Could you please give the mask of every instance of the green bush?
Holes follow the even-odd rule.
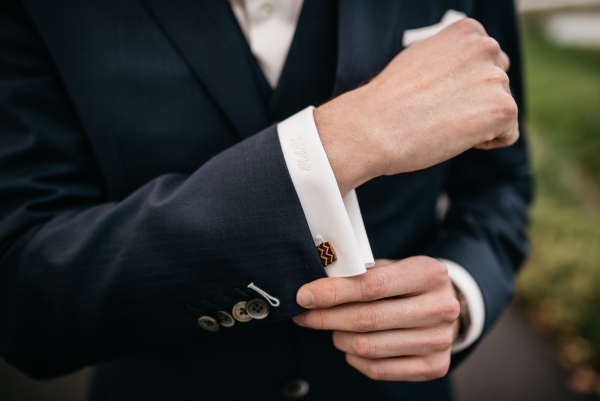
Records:
[[[532,252],[518,280],[517,299],[532,311],[543,312],[545,325],[556,335],[582,339],[592,347],[586,362],[600,362],[600,80],[600,50],[588,50],[558,47],[545,40],[540,29],[540,17],[530,16],[524,19],[524,53],[525,57],[527,112],[534,171],[537,183],[537,194],[532,211],[532,222],[529,230],[532,247]]]
[[[526,73],[526,87],[528,119],[531,125],[548,137],[552,144],[564,151],[565,155],[581,163],[587,173],[596,184],[600,183],[600,51],[561,47],[550,44],[542,35],[538,18],[531,17],[524,20],[524,42]]]

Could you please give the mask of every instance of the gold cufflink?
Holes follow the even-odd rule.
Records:
[[[324,267],[329,265],[337,260],[337,256],[334,248],[331,242],[324,242],[320,235],[316,237],[316,238],[319,243],[316,247],[319,252],[319,256]]]

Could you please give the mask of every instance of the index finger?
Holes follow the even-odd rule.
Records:
[[[417,256],[379,267],[370,269],[362,275],[351,277],[333,277],[320,279],[304,285],[299,290],[297,294],[297,301],[299,305],[308,308],[327,308],[345,303],[370,301],[389,297],[415,295],[421,293],[438,284],[442,284],[447,280],[448,274],[446,266],[438,260],[422,256]]]

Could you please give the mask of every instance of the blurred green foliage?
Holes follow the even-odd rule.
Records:
[[[527,116],[537,189],[530,229],[532,252],[518,280],[517,299],[534,310],[543,310],[545,323],[556,334],[566,334],[582,338],[589,343],[594,351],[596,363],[600,361],[600,50],[588,50],[562,47],[552,44],[543,37],[540,21],[544,16],[530,16],[523,17],[526,84]]]
[[[525,40],[524,44],[527,79],[528,122],[549,138],[553,144],[562,149],[570,157],[580,162],[592,179],[600,186],[600,50],[590,49],[565,48],[553,45],[544,39],[538,18],[532,17],[524,20],[524,28]]]

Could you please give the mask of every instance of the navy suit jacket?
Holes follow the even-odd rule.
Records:
[[[129,399],[143,395],[148,399],[162,399],[176,393],[181,400],[209,386],[224,395],[277,399],[280,380],[300,376],[311,379],[312,398],[349,391],[346,400],[358,396],[360,385],[395,396],[433,390],[436,385],[372,384],[345,365],[342,354],[333,348],[329,334],[298,328],[289,319],[302,311],[295,301],[297,288],[325,275],[283,157],[275,128],[253,83],[250,52],[226,0],[121,0],[88,1],[3,0],[0,9],[0,354],[13,365],[37,379],[57,376],[91,364],[99,364],[96,399]],[[450,161],[419,172],[374,179],[356,190],[375,258],[402,258],[419,253],[452,260],[465,267],[480,285],[484,298],[488,331],[512,295],[514,275],[526,253],[524,230],[531,187],[524,137],[512,147],[487,152],[471,150]],[[522,108],[518,34],[511,0],[340,0],[338,14],[338,44],[334,96],[356,87],[379,72],[402,48],[402,31],[437,23],[448,8],[462,11],[480,21],[513,60],[510,76],[515,97]],[[199,329],[196,318],[253,296],[246,287],[251,281],[282,301],[265,320],[255,320],[213,333]],[[444,220],[436,216],[436,202],[441,193],[447,193],[451,203]]]

